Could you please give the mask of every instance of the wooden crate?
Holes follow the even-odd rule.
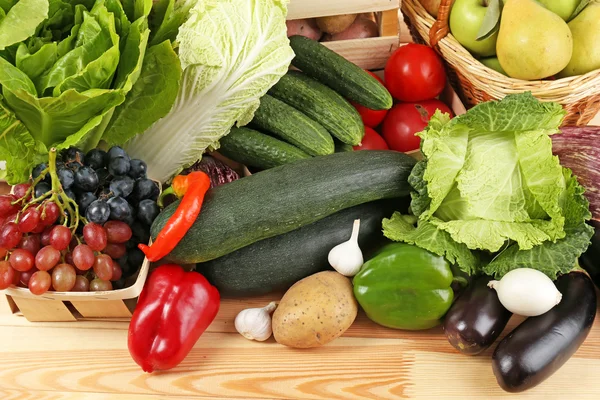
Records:
[[[145,258],[138,274],[132,278],[131,286],[118,290],[95,292],[55,292],[51,291],[39,296],[34,295],[27,288],[13,287],[0,291],[6,297],[13,314],[24,316],[28,320],[34,322],[63,322],[99,319],[121,321],[130,319],[138,297],[143,288],[150,268],[150,262]]]
[[[397,48],[400,41],[399,14],[400,0],[332,0],[327,2],[320,0],[292,0],[288,6],[288,20],[345,14],[374,13],[379,27],[379,37],[328,42],[322,43],[326,46],[363,68],[373,70],[382,69],[392,52]]]

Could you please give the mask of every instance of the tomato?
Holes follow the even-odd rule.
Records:
[[[415,103],[401,103],[397,104],[391,109],[383,123],[383,137],[387,143],[390,149],[403,152],[419,149],[420,143],[420,138],[414,134],[424,130],[437,108],[444,113],[449,113],[452,118],[453,115],[448,106],[439,100],[433,99]]]
[[[373,128],[379,126],[384,119],[387,114],[388,110],[373,110],[363,106],[354,102],[350,102],[354,106],[361,116],[364,125]],[[370,71],[367,70],[365,71],[378,80],[381,84],[385,86],[384,81],[378,76]]]
[[[388,150],[389,148],[384,139],[375,131],[371,128],[365,125],[365,134],[363,138],[360,146],[354,146],[353,149],[356,150]]]
[[[410,102],[416,102],[434,98],[440,94],[444,88],[446,83],[446,76],[442,61],[435,51],[428,46],[411,43],[398,48],[389,59],[385,67],[385,80],[387,88],[394,98],[401,101]]]

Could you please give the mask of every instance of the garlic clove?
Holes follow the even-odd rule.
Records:
[[[358,238],[360,227],[360,220],[358,219],[354,221],[351,237],[348,241],[342,243],[334,247],[328,254],[328,262],[337,272],[345,276],[351,277],[357,274],[364,263],[363,255],[358,243]]]
[[[277,307],[277,302],[270,302],[267,306],[260,308],[251,308],[243,310],[236,316],[234,323],[236,330],[244,337],[249,340],[264,341],[268,339],[272,334],[271,314]]]

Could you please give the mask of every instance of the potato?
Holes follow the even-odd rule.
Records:
[[[349,28],[342,32],[334,35],[326,34],[323,39],[323,41],[334,41],[366,38],[375,37],[379,36],[379,29],[377,24],[373,21],[369,19],[363,18],[357,18],[354,22]]]
[[[281,344],[296,348],[309,348],[321,346],[341,336],[351,325],[357,316],[358,306],[353,294],[353,288],[349,279],[334,271],[324,271],[305,278],[295,284],[285,293],[273,315],[272,322],[273,333],[276,341]]]
[[[328,16],[324,17],[320,17],[316,18],[316,22],[319,28],[325,33],[334,34],[342,32],[348,28],[355,20],[358,14],[344,14],[342,15]]]
[[[317,25],[315,19],[298,19],[296,20],[290,20],[286,21],[287,31],[287,36],[301,35],[317,41],[321,38],[322,32]]]

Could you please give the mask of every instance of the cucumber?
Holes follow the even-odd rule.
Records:
[[[335,144],[335,152],[349,152],[354,151],[353,146],[337,141],[333,144]]]
[[[269,90],[269,94],[295,108],[322,125],[335,137],[345,143],[352,145],[359,145],[364,135],[364,126],[360,115],[352,105],[336,92],[328,87],[297,71],[289,71]]]
[[[233,160],[245,165],[263,169],[267,169],[286,164],[303,159],[309,158],[311,156],[292,145],[257,131],[243,127],[233,127],[228,135],[220,139],[220,144],[219,153]]]
[[[254,115],[252,124],[262,130],[267,131],[294,145],[308,154],[314,156],[333,154],[334,150],[334,143],[330,134],[323,126],[287,104],[269,95],[265,95],[260,100],[260,105]]]
[[[407,179],[415,163],[414,159],[402,153],[393,151],[365,151],[339,153],[302,160],[290,164],[259,172],[253,175],[210,189],[206,195],[201,212],[193,225],[172,252],[166,257],[167,261],[185,264],[205,262],[222,256],[261,240],[288,232],[317,221],[344,209],[380,199],[408,196],[411,191]],[[151,228],[151,234],[154,239],[180,204],[176,201],[165,208],[156,218]]]
[[[290,44],[295,54],[292,65],[296,67],[312,78],[332,88],[346,98],[370,109],[377,110],[386,110],[391,108],[393,104],[392,96],[382,84],[361,68],[325,46],[319,42],[305,37],[296,35],[289,38]]]
[[[349,239],[354,219],[360,219],[359,244],[365,257],[385,243],[381,227],[382,219],[388,217],[396,210],[407,210],[409,201],[405,198],[381,200],[360,205],[341,211],[323,219],[290,232],[257,242],[219,258],[205,263],[197,264],[196,270],[204,275],[212,284],[218,288],[221,295],[234,296],[251,296],[286,290],[296,282],[310,275],[328,269],[328,253],[335,246]]]

